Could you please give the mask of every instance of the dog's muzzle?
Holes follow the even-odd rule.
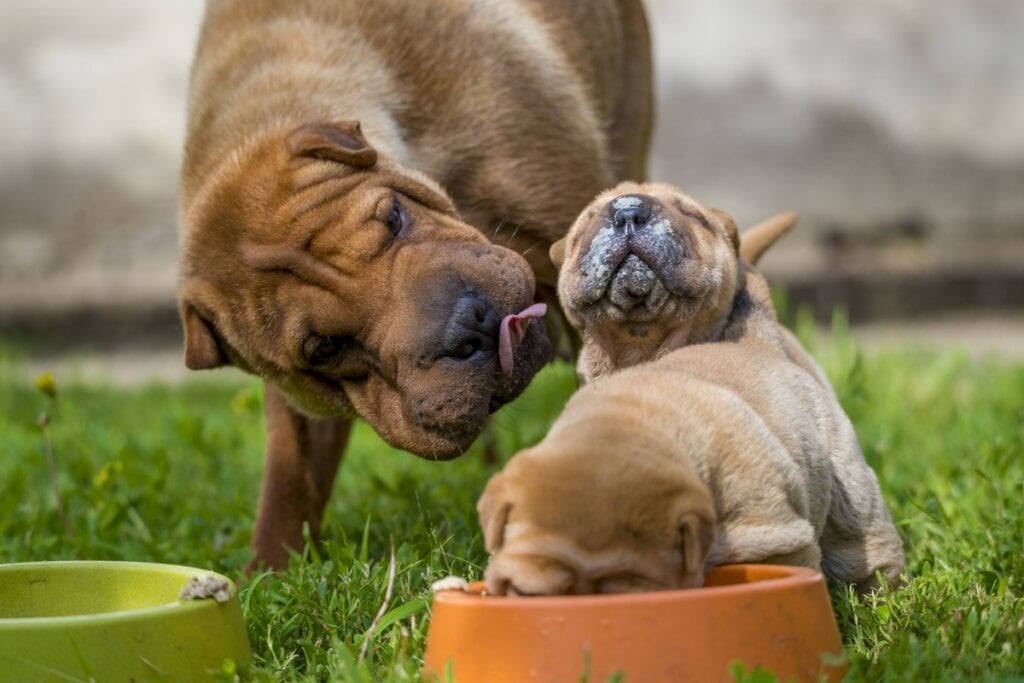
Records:
[[[617,306],[627,310],[647,299],[659,282],[658,276],[650,266],[634,253],[630,253],[615,272],[606,296]]]
[[[674,230],[655,199],[646,195],[632,194],[618,197],[609,202],[602,218],[602,225],[581,262],[583,299],[586,304],[595,304],[604,298],[627,316],[631,311],[645,317],[661,305],[668,296],[671,289],[664,277],[682,262],[685,249],[680,235]]]

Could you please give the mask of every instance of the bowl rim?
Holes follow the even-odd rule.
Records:
[[[183,565],[132,561],[84,560],[60,560],[56,561],[41,561],[0,564],[0,579],[5,574],[25,569],[44,568],[60,571],[71,571],[79,569],[137,570],[160,571],[180,574],[183,580],[182,587],[193,576],[213,575],[228,582],[230,591],[230,599],[223,604],[211,599],[185,600],[181,599],[153,606],[88,614],[34,617],[10,617],[0,618],[0,630],[64,627],[103,626],[161,619],[211,609],[211,604],[215,607],[228,604],[239,597],[235,582],[228,577],[211,570]]]
[[[615,594],[534,596],[527,597],[486,595],[483,591],[484,581],[471,582],[465,591],[453,590],[436,591],[433,596],[435,603],[443,603],[461,607],[525,610],[569,609],[583,607],[656,606],[660,604],[677,604],[684,601],[699,602],[742,596],[755,596],[808,587],[824,582],[824,576],[819,570],[799,566],[751,563],[736,563],[716,566],[711,572],[735,573],[748,572],[776,574],[747,582],[695,588]]]

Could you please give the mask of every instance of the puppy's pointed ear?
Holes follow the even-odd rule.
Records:
[[[311,122],[298,127],[288,135],[287,142],[289,150],[294,155],[337,161],[359,168],[369,168],[377,162],[377,152],[363,136],[359,122],[355,121],[338,121],[336,122]]]
[[[794,212],[790,211],[775,215],[747,229],[742,233],[739,253],[742,260],[752,265],[756,265],[764,252],[789,231],[797,221],[798,215]]]
[[[549,250],[549,256],[556,268],[560,271],[564,262],[567,238],[563,237],[563,238],[553,243]]]
[[[511,509],[511,502],[506,499],[503,478],[500,473],[491,478],[477,504],[477,508],[481,527],[483,531],[486,551],[491,554],[497,552],[503,546],[505,529]]]
[[[725,229],[733,246],[734,251],[739,255],[740,242],[738,230],[734,220],[728,213],[720,209],[715,208],[710,210],[710,213],[719,220]]]
[[[181,305],[181,314],[185,335],[185,365],[192,370],[212,369],[230,364],[230,361],[221,348],[214,333],[212,323],[203,317],[195,307],[184,301]]]
[[[702,506],[695,509],[691,508],[677,519],[677,527],[680,533],[680,545],[683,561],[683,569],[687,575],[699,574],[703,577],[703,567],[714,539],[714,512],[709,505],[706,509]]]

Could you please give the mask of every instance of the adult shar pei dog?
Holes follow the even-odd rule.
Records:
[[[577,214],[599,191],[623,179],[643,179],[651,122],[651,79],[648,29],[640,0],[209,0],[191,75],[186,147],[180,192],[181,254],[180,306],[188,368],[203,369],[231,364],[266,380],[267,455],[253,542],[254,566],[283,567],[290,549],[302,548],[304,522],[315,538],[354,417],[362,417],[390,444],[428,458],[445,459],[458,455],[479,435],[489,413],[518,395],[551,354],[536,302],[554,301],[557,273],[547,257],[550,244],[562,236]]]

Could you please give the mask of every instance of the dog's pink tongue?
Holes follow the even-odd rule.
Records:
[[[546,303],[535,303],[519,313],[505,316],[500,324],[499,343],[499,362],[503,375],[508,376],[512,374],[514,352],[524,337],[530,319],[543,317],[546,312]]]

